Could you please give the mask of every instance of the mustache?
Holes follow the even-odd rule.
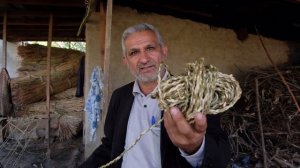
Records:
[[[150,61],[146,63],[139,63],[137,66],[139,69],[148,67],[153,66],[157,67],[156,66],[156,64],[152,61]]]

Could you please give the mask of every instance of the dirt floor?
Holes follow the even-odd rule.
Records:
[[[83,160],[83,154],[82,135],[77,136],[72,138],[72,139],[61,141],[55,139],[51,139],[51,150],[50,159],[47,159],[47,145],[43,139],[38,139],[22,140],[18,141],[14,140],[8,140],[4,142],[0,143],[0,161],[1,163],[0,168],[61,168],[74,168],[78,166]]]

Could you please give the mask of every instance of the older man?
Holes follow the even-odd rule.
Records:
[[[137,80],[115,90],[112,95],[105,124],[105,136],[102,140],[102,143],[81,166],[87,168],[94,167],[98,167],[105,164],[118,156],[133,143],[140,133],[152,125],[163,116],[164,122],[149,132],[130,150],[125,154],[123,158],[111,165],[111,167],[134,168],[155,168],[212,167],[220,168],[226,166],[230,158],[230,150],[227,136],[222,130],[220,126],[220,115],[206,116],[201,113],[195,113],[195,124],[189,125],[180,111],[177,107],[173,107],[167,112],[162,112],[159,108],[157,99],[151,98],[151,94],[157,86],[157,78],[160,74],[162,78],[166,78],[169,72],[164,69],[159,72],[159,65],[167,59],[168,53],[168,48],[164,44],[160,33],[151,24],[143,23],[128,28],[124,31],[122,39],[123,61]]]

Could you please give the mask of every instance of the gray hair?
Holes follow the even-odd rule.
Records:
[[[155,33],[156,37],[158,40],[159,44],[161,47],[164,46],[163,40],[159,32],[153,25],[146,23],[143,23],[139,24],[129,27],[123,32],[122,39],[122,50],[124,55],[126,55],[126,51],[125,44],[126,39],[132,34],[138,32],[146,31],[150,31],[154,33]]]

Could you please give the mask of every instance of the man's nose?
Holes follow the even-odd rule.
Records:
[[[140,61],[143,62],[147,62],[148,61],[150,57],[149,58],[149,53],[145,52],[147,51],[142,51],[140,57]]]

